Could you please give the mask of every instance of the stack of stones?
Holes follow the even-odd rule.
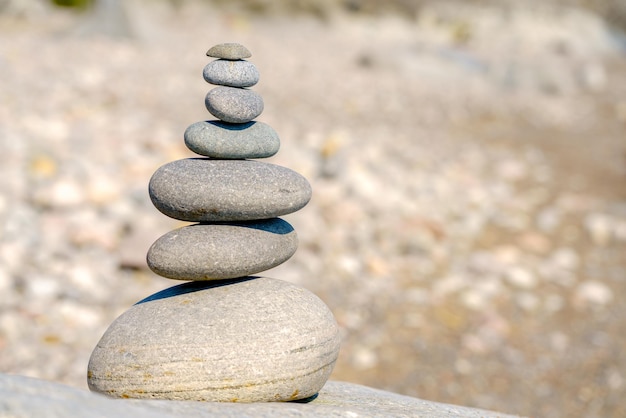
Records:
[[[150,180],[149,192],[156,209],[173,218],[196,223],[170,232],[159,238],[148,251],[147,263],[154,272],[167,278],[190,281],[154,294],[137,303],[114,321],[94,349],[88,367],[88,383],[91,390],[115,397],[247,402],[302,400],[314,396],[327,381],[338,355],[340,340],[336,321],[327,306],[308,290],[284,281],[252,275],[281,264],[293,255],[297,247],[297,236],[291,225],[278,217],[301,209],[310,200],[311,188],[306,179],[287,168],[250,159],[271,157],[279,150],[279,137],[270,126],[253,120],[263,111],[263,98],[247,88],[256,84],[260,76],[256,67],[245,59],[252,55],[240,44],[220,44],[210,49],[206,55],[217,58],[206,66],[203,73],[206,81],[219,86],[207,93],[205,104],[210,113],[219,119],[194,123],[184,133],[186,146],[201,157],[173,161],[159,168]]]

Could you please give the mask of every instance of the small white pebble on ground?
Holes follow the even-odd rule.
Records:
[[[609,286],[597,280],[589,280],[583,282],[577,286],[574,296],[574,302],[576,305],[584,307],[590,305],[596,305],[605,306],[613,300],[614,296],[613,292]]]

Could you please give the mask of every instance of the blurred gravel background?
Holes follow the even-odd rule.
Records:
[[[343,348],[333,377],[431,400],[541,417],[626,417],[626,305],[620,298],[626,291],[626,72],[625,6],[622,1],[556,2],[469,1],[460,3],[400,0],[388,2],[360,1],[100,1],[88,10],[63,9],[41,0],[0,0],[0,360],[0,371],[44,378],[85,388],[88,356],[109,323],[137,300],[177,283],[154,275],[145,267],[145,252],[156,238],[183,223],[166,218],[151,205],[146,189],[150,176],[162,163],[194,155],[183,146],[182,134],[190,123],[210,118],[202,103],[209,87],[202,78],[206,49],[219,42],[241,42],[251,50],[262,79],[254,89],[264,97],[266,110],[258,119],[272,125],[282,138],[281,152],[269,161],[300,171],[311,182],[315,195],[306,209],[286,217],[300,235],[300,247],[294,258],[265,275],[299,283],[319,295],[332,309],[343,331]]]

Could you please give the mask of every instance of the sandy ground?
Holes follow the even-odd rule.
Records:
[[[259,17],[188,3],[180,7],[136,1],[126,3],[127,26],[111,26],[63,11],[45,9],[0,15],[0,286],[0,372],[19,373],[86,387],[85,372],[90,352],[110,322],[137,300],[175,283],[152,274],[143,261],[148,247],[157,237],[182,224],[160,214],[148,201],[147,181],[160,164],[190,156],[181,135],[190,123],[209,118],[202,101],[209,87],[201,78],[207,48],[219,42],[241,42],[251,50],[262,79],[254,89],[265,98],[265,111],[258,119],[272,125],[282,138],[281,151],[269,161],[297,170],[310,180],[315,194],[308,207],[285,218],[297,229],[301,243],[295,257],[266,275],[299,283],[319,295],[334,312],[343,332],[342,353],[332,377],[432,400],[540,417],[613,417],[626,416],[626,306],[619,297],[626,289],[626,54],[623,43],[600,19],[581,11],[427,7],[415,19],[336,14],[323,19],[280,16]]]

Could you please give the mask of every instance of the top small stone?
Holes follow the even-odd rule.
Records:
[[[230,60],[238,60],[248,58],[252,55],[248,49],[242,45],[237,43],[223,43],[214,46],[207,51],[206,55],[210,57],[225,59]]]

